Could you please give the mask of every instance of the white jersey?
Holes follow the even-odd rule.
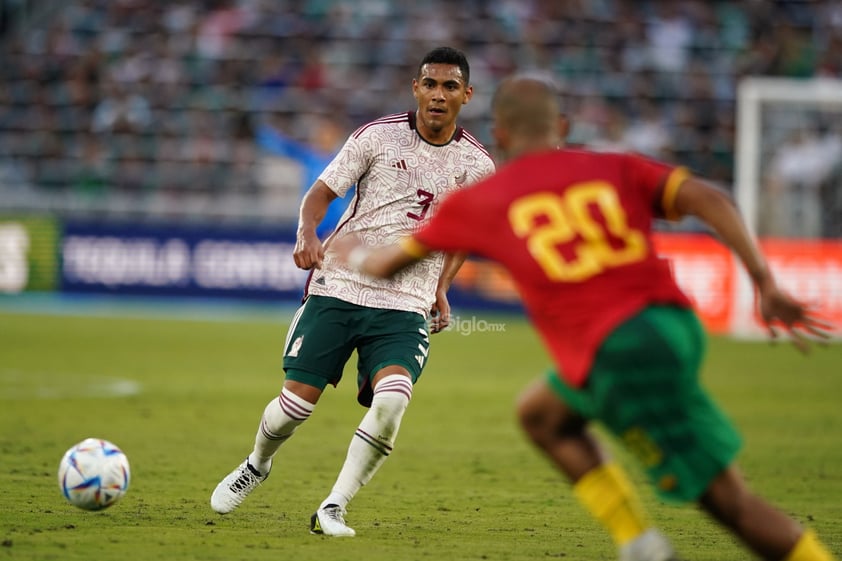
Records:
[[[376,279],[359,273],[339,264],[330,249],[330,240],[337,236],[356,234],[370,246],[389,245],[416,231],[433,213],[445,195],[479,180],[495,171],[493,161],[484,147],[460,126],[449,143],[436,146],[425,141],[416,130],[414,111],[382,117],[359,128],[350,136],[341,150],[318,178],[341,198],[353,184],[357,186],[355,197],[342,217],[336,230],[326,242],[326,255],[321,269],[313,269],[305,293],[333,297],[365,307],[411,311],[426,315],[435,301],[435,291],[444,261],[443,253],[435,252],[389,279]]]

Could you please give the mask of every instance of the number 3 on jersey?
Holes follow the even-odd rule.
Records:
[[[428,191],[421,189],[417,189],[417,195],[419,198],[418,204],[421,208],[420,213],[415,213],[411,212],[407,213],[408,217],[419,221],[423,220],[434,198],[434,194]]]
[[[562,194],[543,192],[533,194],[516,199],[509,207],[508,218],[513,231],[518,237],[526,239],[529,252],[551,280],[566,282],[581,282],[607,269],[643,260],[648,252],[646,240],[642,232],[630,228],[616,191],[608,182],[585,182],[572,186]],[[595,210],[604,218],[604,223],[597,221],[591,209]],[[569,250],[562,254],[560,245],[571,243]],[[612,244],[609,236],[621,243]]]

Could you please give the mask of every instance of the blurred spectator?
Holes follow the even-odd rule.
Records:
[[[283,124],[278,120],[262,124],[257,131],[257,142],[264,149],[273,154],[291,159],[302,166],[300,193],[302,197],[313,184],[341,147],[348,134],[333,117],[317,116],[308,130],[308,139],[306,143],[295,140],[285,132]],[[321,239],[327,237],[335,228],[354,195],[353,187],[343,198],[337,198],[330,204],[326,213],[316,232]]]
[[[131,141],[118,151],[114,164],[114,168],[110,180],[113,187],[118,193],[135,197],[139,197],[148,193],[152,186],[147,165],[141,154],[139,146]]]
[[[73,190],[84,197],[100,197],[105,194],[109,185],[110,171],[110,163],[107,151],[104,145],[96,135],[88,133],[81,140],[80,153],[76,155],[78,163],[74,173],[72,174]]]
[[[309,0],[174,0],[170,2],[83,0],[37,4],[50,8],[36,20],[17,9],[30,3],[0,2],[4,30],[0,70],[0,166],[32,181],[39,190],[97,193],[106,198],[117,190],[141,191],[160,198],[186,194],[227,208],[233,196],[254,203],[273,220],[295,220],[294,204],[318,172],[334,151],[348,129],[386,113],[403,110],[411,100],[407,82],[406,53],[424,51],[433,43],[452,44],[466,51],[471,61],[476,100],[464,111],[465,126],[490,143],[488,97],[497,80],[518,68],[553,71],[566,85],[576,141],[604,150],[624,149],[689,162],[705,175],[733,183],[735,86],[746,75],[842,77],[842,0],[822,0],[775,2],[752,0],[705,2],[697,0],[573,0],[562,2],[531,0],[468,0],[456,4],[440,0],[416,2]],[[296,143],[297,159],[283,161],[262,151],[257,142],[273,134],[277,144]],[[322,115],[342,116],[340,139],[321,144],[317,130],[330,130]],[[138,136],[129,153],[121,153],[123,135]]]
[[[225,0],[217,0],[208,3],[215,7],[201,20],[198,26],[197,46],[200,55],[205,58],[218,59],[228,56],[228,50],[232,46],[235,34],[249,23],[249,13],[236,2]]]
[[[823,235],[824,210],[822,190],[825,184],[839,169],[842,159],[842,138],[838,131],[818,130],[811,128],[799,128],[779,146],[771,162],[766,184],[767,196],[763,198],[767,205],[761,212],[760,233],[773,236],[815,238]]]
[[[688,52],[693,36],[693,30],[690,23],[681,9],[682,5],[674,0],[655,0],[655,13],[648,25],[647,36],[650,51],[649,59],[653,67],[658,71],[674,73],[681,71],[688,64]]]
[[[608,108],[603,120],[599,121],[596,135],[593,139],[587,142],[588,146],[595,150],[609,152],[619,152],[628,151],[630,147],[625,138],[625,133],[627,125],[625,114],[615,107]]]
[[[255,139],[255,133],[252,126],[250,117],[245,113],[236,113],[233,118],[233,143],[230,162],[229,188],[233,191],[250,196],[258,195],[258,185],[254,170],[258,160],[258,149]]]
[[[655,158],[663,159],[667,156],[665,152],[670,146],[670,138],[663,115],[651,100],[644,98],[637,98],[635,105],[635,112],[628,127],[623,134],[622,142],[630,150]]]
[[[783,76],[798,77],[809,77],[815,75],[817,54],[808,30],[789,24],[780,25],[776,40],[780,46],[780,56],[776,73]]]
[[[106,93],[94,110],[90,129],[97,133],[138,133],[147,128],[151,121],[151,115],[148,102],[144,97],[136,93],[130,93],[125,85],[112,81],[105,84]]]
[[[828,40],[827,47],[818,62],[816,71],[816,75],[833,78],[842,78],[842,25],[840,28],[834,31]]]

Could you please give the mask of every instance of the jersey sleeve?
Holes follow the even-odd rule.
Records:
[[[469,173],[469,185],[477,183],[493,175],[495,171],[495,165],[492,159],[483,153],[483,157],[478,159],[478,165],[471,169]]]
[[[689,170],[684,167],[678,167],[637,155],[630,154],[625,157],[632,185],[645,197],[650,201],[656,216],[673,220],[681,218],[674,208],[675,197],[680,186],[686,178],[690,176]]]
[[[449,196],[442,204],[434,216],[420,229],[412,235],[412,239],[428,250],[455,251],[463,251],[472,252],[477,251],[478,247],[476,243],[477,238],[481,236],[478,226],[474,222],[473,217],[477,215],[465,210],[471,208],[470,202],[472,193],[475,189],[469,188]]]
[[[366,137],[361,135],[360,137],[350,136],[339,152],[320,175],[318,179],[322,181],[340,197],[344,197],[348,191],[369,169],[372,159],[370,152],[364,147],[372,145],[362,140]]]
[[[661,204],[664,217],[670,220],[679,220],[681,217],[675,209],[674,204],[676,195],[680,187],[684,180],[691,176],[688,169],[683,167],[679,167],[672,170],[664,182],[661,198]]]

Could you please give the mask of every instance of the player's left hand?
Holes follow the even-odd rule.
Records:
[[[436,295],[436,300],[430,311],[430,317],[429,324],[432,335],[438,333],[444,330],[450,325],[451,317],[451,310],[449,302],[446,295],[446,291],[442,290],[437,290]]]
[[[821,343],[829,339],[834,326],[830,323],[818,317],[811,307],[780,290],[776,285],[771,284],[760,288],[760,299],[759,304],[761,316],[771,337],[775,340],[778,336],[777,326],[782,326],[785,330],[798,350],[805,354],[809,352],[812,341]]]

